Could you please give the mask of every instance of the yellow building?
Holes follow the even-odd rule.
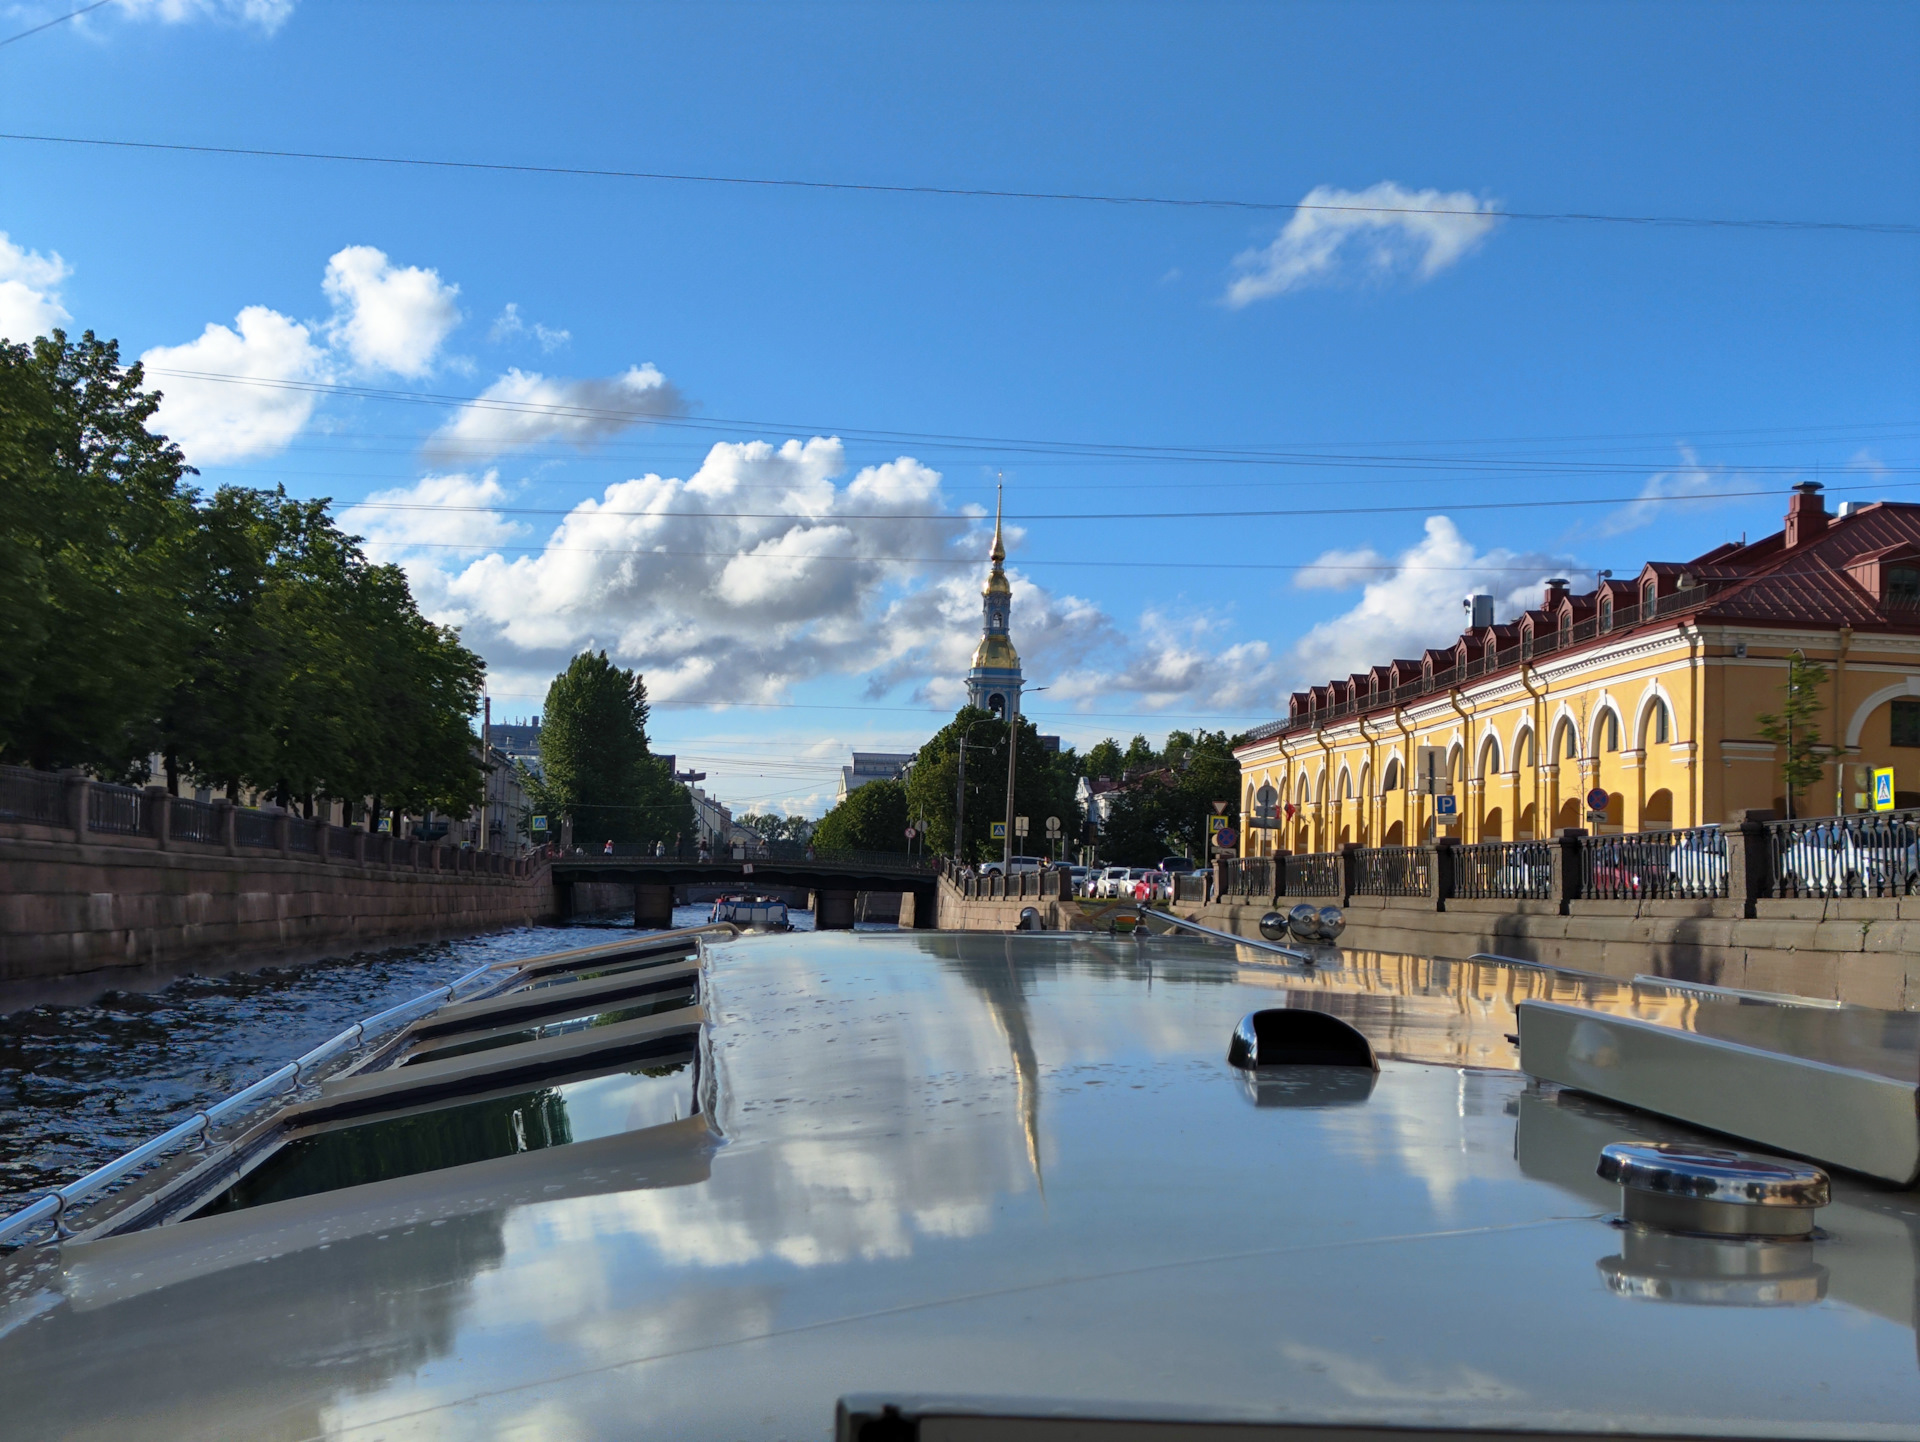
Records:
[[[1632,579],[1605,579],[1596,591],[1573,595],[1564,581],[1548,581],[1540,607],[1496,626],[1488,597],[1475,598],[1475,622],[1451,647],[1376,666],[1292,697],[1287,718],[1258,728],[1237,751],[1243,786],[1241,855],[1419,843],[1431,834],[1434,802],[1412,781],[1422,747],[1447,770],[1459,819],[1446,833],[1466,842],[1544,837],[1565,826],[1615,832],[1720,823],[1748,808],[1785,809],[1781,747],[1760,737],[1760,714],[1781,711],[1789,656],[1797,652],[1828,670],[1816,726],[1830,756],[1821,780],[1797,795],[1797,814],[1827,815],[1864,809],[1868,768],[1894,766],[1900,805],[1920,804],[1920,505],[1879,502],[1826,513],[1817,483],[1795,486],[1783,531],[1749,545],[1730,543],[1687,563],[1650,562]],[[1276,826],[1249,826],[1262,787],[1275,792]],[[1605,823],[1589,823],[1586,797],[1605,792]]]

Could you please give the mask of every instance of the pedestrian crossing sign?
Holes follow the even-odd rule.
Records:
[[[1207,818],[1209,831],[1215,833],[1223,832],[1229,829],[1229,818],[1223,815],[1215,815]]]
[[[990,826],[990,840],[1005,840],[1007,836],[1007,827],[1005,822],[992,822]]]
[[[1894,768],[1874,768],[1872,775],[1872,790],[1873,810],[1877,812],[1892,811],[1895,807]]]

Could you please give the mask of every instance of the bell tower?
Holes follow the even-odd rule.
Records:
[[[991,570],[983,590],[983,632],[967,677],[967,703],[1005,719],[1020,715],[1020,694],[1023,683],[1019,657],[1009,637],[1011,590],[1004,569],[1005,551],[1002,532],[1003,497],[997,497],[995,529],[990,555]]]

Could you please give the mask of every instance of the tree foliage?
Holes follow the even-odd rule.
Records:
[[[1003,843],[990,837],[989,827],[1005,818],[1008,725],[980,708],[963,707],[951,722],[920,748],[906,787],[909,816],[929,823],[929,847],[938,854],[953,854],[956,793],[961,739],[966,739],[964,833],[959,858],[973,862],[1000,857]],[[1044,818],[1058,815],[1067,838],[1077,835],[1079,818],[1073,757],[1057,757],[1045,749],[1031,720],[1019,719],[1015,787],[1015,814],[1029,816],[1033,833],[1015,848],[1039,855],[1045,852]]]
[[[1757,716],[1760,735],[1780,748],[1784,758],[1782,769],[1789,814],[1796,814],[1795,797],[1799,791],[1818,782],[1829,759],[1829,750],[1822,745],[1817,718],[1825,708],[1818,696],[1830,677],[1825,667],[1796,654],[1790,655],[1781,711]]]
[[[575,843],[678,841],[695,829],[691,797],[670,775],[665,762],[650,754],[646,730],[650,711],[644,680],[634,671],[618,668],[604,652],[579,654],[551,684],[546,697],[539,739],[542,776],[535,784],[535,809],[572,818]]]
[[[1208,817],[1216,814],[1214,802],[1225,802],[1230,825],[1237,825],[1239,769],[1231,750],[1236,741],[1223,732],[1190,732],[1172,731],[1160,753],[1148,752],[1145,770],[1114,798],[1101,842],[1101,854],[1116,864],[1148,865],[1168,855],[1185,855],[1203,864],[1209,857]]]
[[[184,776],[235,795],[244,787],[290,799],[378,797],[412,811],[466,809],[478,799],[480,766],[470,720],[477,708],[484,664],[450,631],[422,617],[398,568],[376,565],[331,521],[326,503],[231,487],[202,498],[177,448],[145,427],[158,405],[137,364],[122,369],[114,342],[57,333],[27,345],[0,344],[0,757],[42,767],[82,766],[101,776],[144,779],[150,754],[162,754],[170,782]]]
[[[813,828],[811,843],[821,850],[852,850],[882,852],[905,852],[910,846],[904,832],[909,823],[909,805],[906,785],[898,780],[878,779],[859,787],[827,812]]]
[[[771,814],[749,813],[735,818],[735,823],[754,832],[769,842],[784,841],[805,842],[810,838],[816,823],[802,816],[776,816]]]

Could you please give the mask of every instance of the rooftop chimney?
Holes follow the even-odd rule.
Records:
[[[1805,481],[1795,485],[1785,520],[1784,548],[1790,550],[1818,538],[1827,529],[1830,518],[1825,511],[1820,493],[1823,488],[1820,482]]]
[[[1567,597],[1569,590],[1569,582],[1567,578],[1549,578],[1546,582],[1546,586],[1543,609],[1551,610]]]

